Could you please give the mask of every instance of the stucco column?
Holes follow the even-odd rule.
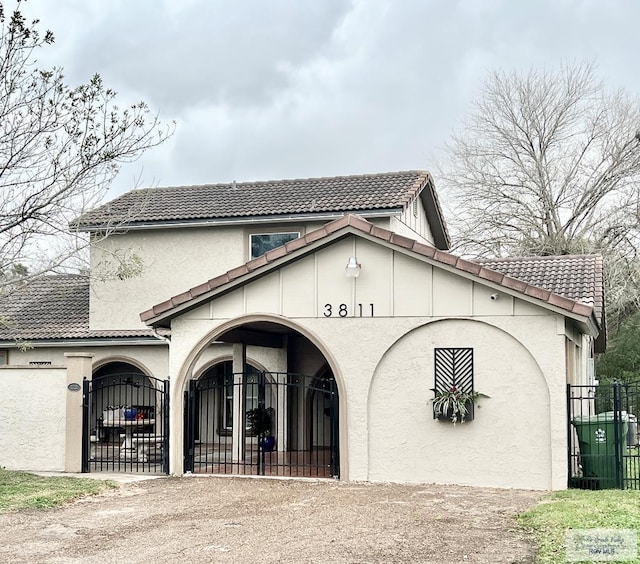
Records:
[[[246,344],[233,344],[233,361],[232,366],[234,382],[233,407],[232,452],[232,462],[239,462],[244,460],[245,442],[245,422],[244,406],[243,381],[246,364]]]
[[[94,355],[90,353],[65,353],[67,369],[66,412],[65,437],[65,472],[82,472],[82,430],[83,416],[82,403],[83,395],[82,388],[84,379],[92,380],[92,359]]]

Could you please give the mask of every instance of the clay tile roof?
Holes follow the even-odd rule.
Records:
[[[115,331],[111,330],[97,331],[89,331],[89,282],[87,277],[74,275],[41,276],[24,284],[0,299],[0,341],[55,339],[139,337],[151,337],[154,333],[148,329]]]
[[[78,227],[87,229],[122,223],[129,225],[180,221],[184,222],[199,220],[329,212],[352,212],[402,208],[431,180],[427,171],[404,171],[362,175],[252,182],[230,183],[141,189],[129,192],[85,214],[76,221]],[[433,203],[440,215],[438,200]]]
[[[597,319],[602,319],[603,311],[603,268],[602,257],[598,255],[569,255],[565,256],[533,257],[518,257],[498,259],[475,259],[481,265],[537,287],[546,289],[562,297],[593,307]]]

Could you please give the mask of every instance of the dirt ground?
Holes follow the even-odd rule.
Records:
[[[515,515],[536,503],[542,497],[538,492],[448,486],[372,484],[336,482],[202,477],[166,478],[123,484],[116,490],[98,496],[85,498],[59,508],[41,511],[26,511],[0,515],[0,563],[98,563],[263,562],[321,562],[350,563],[396,562],[447,563],[476,562],[497,564],[533,562],[534,552],[529,540],[516,526]]]

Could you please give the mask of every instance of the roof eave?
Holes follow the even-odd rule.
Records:
[[[206,218],[178,220],[162,220],[141,222],[125,223],[115,226],[108,223],[82,225],[75,227],[80,232],[100,232],[107,229],[113,232],[124,232],[136,230],[147,230],[192,227],[230,226],[247,224],[251,225],[269,223],[289,223],[299,221],[331,221],[349,214],[356,214],[367,219],[372,219],[402,214],[402,207],[360,210],[347,210],[328,212],[307,212],[295,214],[270,215],[262,216],[247,216],[216,218]]]
[[[163,339],[153,336],[147,337],[94,337],[72,338],[41,338],[33,339],[20,337],[20,341],[26,341],[34,348],[55,348],[72,346],[87,347],[93,347],[112,346],[115,344],[125,346],[131,346],[150,345],[155,346],[168,344]],[[14,340],[6,340],[0,340],[0,348],[11,349],[18,348],[18,343]]]
[[[427,179],[419,195],[422,202],[433,237],[435,246],[439,249],[447,251],[451,248],[451,243],[446,224],[431,175],[427,173]]]

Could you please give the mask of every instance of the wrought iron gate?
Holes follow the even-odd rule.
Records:
[[[568,468],[569,486],[584,489],[640,489],[640,436],[638,432],[637,415],[640,411],[640,382],[633,383],[604,383],[597,386],[567,386],[568,433],[569,439],[569,463]]]
[[[243,373],[216,373],[191,382],[184,396],[185,407],[184,444],[184,470],[199,473],[259,475],[302,477],[339,477],[338,412],[338,395],[335,381],[332,376],[317,378],[297,374],[254,371]]]
[[[169,382],[137,373],[106,374],[93,380],[85,380],[83,388],[83,443],[82,448],[83,472],[130,472],[169,473],[168,459],[169,451]]]

